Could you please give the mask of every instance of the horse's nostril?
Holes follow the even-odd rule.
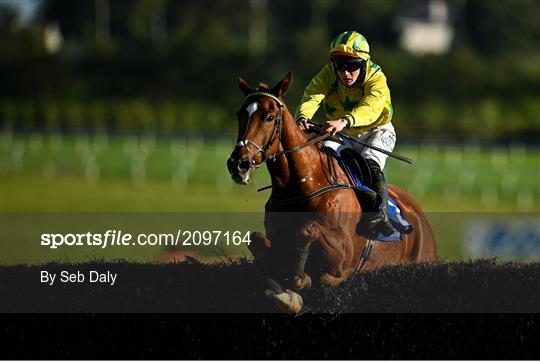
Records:
[[[244,172],[248,171],[250,169],[251,165],[250,161],[249,161],[245,160],[247,161],[242,161],[238,166],[239,171]]]

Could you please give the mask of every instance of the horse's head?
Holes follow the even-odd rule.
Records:
[[[277,85],[271,88],[263,84],[256,88],[252,88],[240,77],[239,86],[246,98],[236,115],[238,122],[238,133],[236,146],[227,162],[227,166],[233,180],[240,184],[249,184],[251,173],[263,163],[268,155],[277,152],[279,144],[285,106],[281,98],[287,91],[292,81],[292,74],[288,73]]]

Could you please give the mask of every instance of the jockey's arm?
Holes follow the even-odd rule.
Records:
[[[331,66],[326,65],[309,83],[305,89],[302,100],[295,113],[295,119],[300,120],[298,119],[310,120],[315,114],[321,103],[328,93],[331,85],[332,71]],[[300,127],[309,128],[307,122],[299,122]]]

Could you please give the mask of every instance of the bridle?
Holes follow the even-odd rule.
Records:
[[[266,143],[262,147],[252,140],[247,138],[247,133],[249,129],[252,118],[253,117],[249,117],[248,122],[246,126],[244,134],[242,138],[236,145],[238,147],[246,147],[250,144],[256,148],[256,152],[254,155],[258,153],[258,152],[262,153],[262,161],[265,162],[269,159],[274,159],[275,161],[276,154],[270,155],[267,153],[269,149],[275,141],[275,140],[281,136],[282,125],[284,110],[284,103],[279,98],[269,92],[257,91],[246,95],[245,99],[246,101],[250,98],[257,96],[266,96],[271,98],[278,103],[279,110],[278,114],[275,119],[275,124],[272,133],[272,135]],[[251,162],[256,167],[261,166],[255,164],[254,158]]]
[[[252,140],[247,138],[247,134],[251,120],[251,116],[248,120],[244,134],[241,140],[237,142],[236,147],[246,147],[250,144],[256,148],[256,153],[261,152],[262,154],[262,162],[275,161],[278,156],[295,152],[307,146],[321,141],[331,136],[327,133],[326,133],[312,139],[302,144],[287,150],[279,151],[269,155],[268,151],[277,138],[281,139],[284,110],[284,102],[276,96],[268,92],[256,91],[246,95],[245,100],[257,96],[266,96],[271,98],[278,103],[279,110],[279,114],[275,119],[275,125],[270,138],[263,147],[262,147]],[[255,164],[255,159],[251,160],[252,165],[258,168],[261,164]]]

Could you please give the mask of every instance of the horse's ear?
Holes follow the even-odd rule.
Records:
[[[288,72],[282,80],[272,89],[273,93],[277,95],[279,97],[283,96],[287,91],[292,82],[292,73]]]
[[[239,77],[239,87],[242,92],[246,95],[250,93],[252,93],[253,90],[252,89],[242,77]]]

